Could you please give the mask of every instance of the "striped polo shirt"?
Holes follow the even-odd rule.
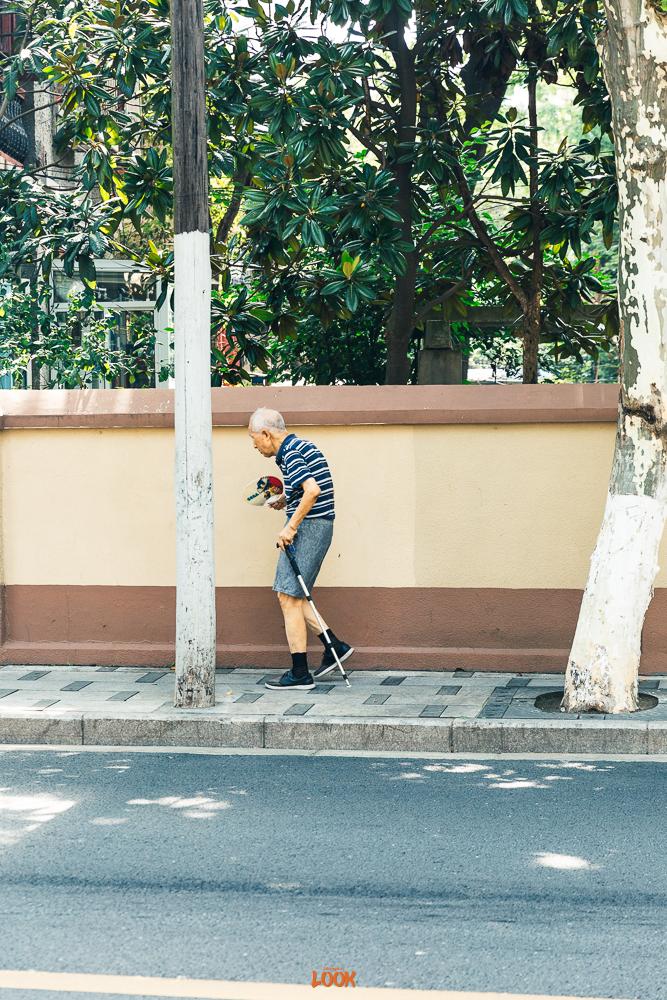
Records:
[[[276,462],[283,475],[286,499],[286,510],[288,517],[294,513],[303,495],[302,484],[311,477],[315,479],[321,491],[307,518],[334,518],[334,490],[332,477],[326,460],[321,451],[310,441],[298,438],[293,432],[285,438],[276,454]]]

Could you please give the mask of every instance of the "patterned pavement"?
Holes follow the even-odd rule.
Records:
[[[312,719],[344,718],[361,720],[406,719],[514,719],[581,718],[567,713],[546,713],[533,706],[536,695],[563,688],[563,674],[518,674],[482,671],[350,671],[350,689],[334,673],[312,691],[294,692],[275,692],[264,689],[264,680],[277,674],[245,669],[225,669],[216,671],[216,706],[199,710],[203,715],[225,717],[270,717],[297,716]],[[173,711],[174,672],[168,670],[124,667],[26,666],[10,665],[0,668],[0,716],[20,712],[57,714],[121,712],[127,716],[148,717]],[[645,713],[613,716],[662,722],[667,721],[667,675],[663,674],[641,680],[639,689],[658,698],[658,705]]]

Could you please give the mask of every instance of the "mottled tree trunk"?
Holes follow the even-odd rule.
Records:
[[[391,311],[386,330],[387,352],[387,361],[385,381],[387,385],[398,384],[407,384],[410,372],[409,348],[414,324],[417,262],[415,251],[408,255],[407,265],[405,274],[396,277],[394,283],[394,293]]]
[[[541,334],[541,290],[531,292],[522,321],[522,379],[524,384],[536,384],[538,380],[538,352]]]
[[[542,325],[541,318],[541,306],[544,266],[543,253],[540,236],[541,228],[541,215],[538,199],[539,179],[538,156],[537,83],[538,76],[536,67],[531,65],[528,76],[528,101],[529,123],[532,147],[532,154],[529,166],[530,207],[532,219],[532,252],[533,262],[529,290],[523,310],[522,338],[523,356],[523,383],[534,384],[538,383],[538,356]]]
[[[667,513],[667,415],[664,398],[667,391],[667,181],[667,19],[644,0],[607,0],[608,27],[601,43],[604,68],[612,103],[619,191],[620,250],[619,265],[619,300],[621,323],[621,385],[615,453],[604,517],[593,556],[567,669],[564,707],[570,711],[591,710],[612,713],[636,709],[642,628],[658,568],[657,558]]]

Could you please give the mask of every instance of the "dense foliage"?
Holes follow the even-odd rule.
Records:
[[[498,309],[498,337],[520,337],[524,381],[537,380],[539,344],[547,339],[561,358],[591,355],[610,346],[615,333],[615,289],[590,248],[611,245],[616,197],[608,104],[594,42],[603,15],[594,0],[434,0],[413,7],[408,0],[317,0],[281,3],[206,0],[212,252],[218,282],[212,336],[214,379],[237,381],[251,367],[269,367],[268,347],[276,357],[273,375],[321,381],[405,381],[414,376],[415,349],[427,317],[442,314],[455,322],[466,352],[488,343],[490,331],[475,328],[474,307]],[[22,78],[49,92],[59,111],[54,155],[73,148],[77,157],[66,192],[55,187],[46,165],[0,173],[0,216],[10,272],[26,267],[46,278],[56,256],[70,275],[77,268],[94,302],[96,258],[109,253],[141,260],[161,279],[172,274],[168,0],[13,0],[7,6],[21,14],[24,32],[15,55],[2,66],[5,96],[11,101]],[[568,85],[581,115],[581,129],[552,148],[542,142],[541,124],[551,89]],[[527,97],[523,112],[513,99],[518,91]]]

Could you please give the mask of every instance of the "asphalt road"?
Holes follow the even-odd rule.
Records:
[[[0,752],[0,969],[310,983],[312,971],[333,965],[355,971],[360,986],[391,986],[667,1000],[667,868],[665,864],[667,764],[655,762],[421,759],[18,750]],[[63,994],[0,989],[2,1000],[62,998]]]

